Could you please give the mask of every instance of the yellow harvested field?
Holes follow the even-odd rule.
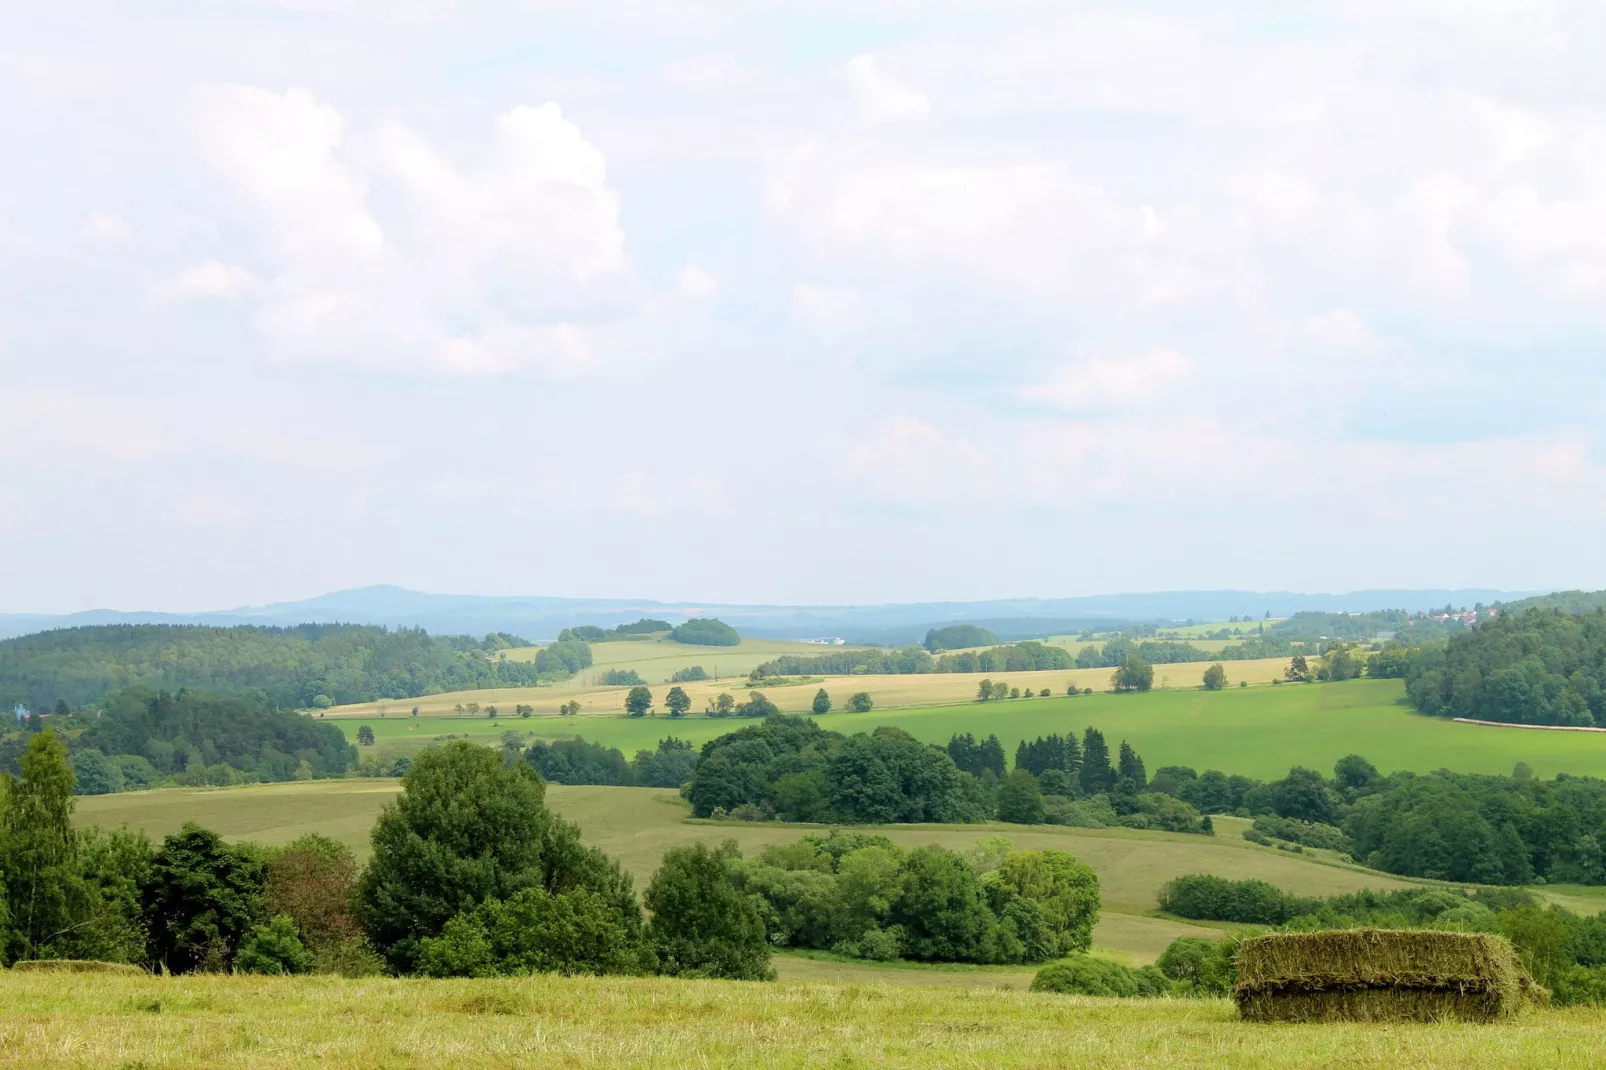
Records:
[[[786,713],[809,713],[816,690],[824,687],[839,710],[854,692],[868,691],[878,709],[963,703],[974,699],[983,674],[921,674],[915,675],[843,676],[812,679],[806,683],[759,688]],[[364,717],[404,714],[417,705],[421,716],[450,716],[459,704],[495,705],[509,715],[517,704],[529,704],[537,714],[555,714],[564,702],[579,701],[581,714],[620,714],[628,687],[582,687],[572,680],[560,685],[529,688],[485,689],[337,707],[327,712],[330,717]],[[1036,692],[1047,687],[1053,695],[1064,695],[1069,686],[1109,691],[1112,669],[1102,668],[990,674],[991,679]],[[1287,659],[1223,662],[1231,687],[1244,681],[1256,686],[1281,678],[1287,667]],[[683,684],[695,711],[702,711],[722,692],[728,692],[740,703],[749,692],[744,675],[734,679]],[[1197,689],[1208,662],[1155,665],[1155,689]],[[650,685],[660,706],[669,684]],[[599,649],[634,644],[599,644]]]

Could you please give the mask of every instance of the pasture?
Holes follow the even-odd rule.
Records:
[[[976,985],[809,984],[538,976],[517,979],[448,981],[233,975],[153,976],[75,975],[69,985],[48,973],[0,973],[0,998],[8,1009],[0,1030],[0,1063],[28,1067],[296,1068],[494,1068],[539,1065],[603,1067],[909,1068],[949,1065],[1019,1068],[1073,1065],[1106,1068],[1286,1070],[1290,1066],[1342,1066],[1353,1070],[1427,1068],[1572,1070],[1596,1066],[1606,1010],[1532,1010],[1512,1024],[1332,1025],[1316,1026],[1244,1024],[1226,1000],[1115,1000],[998,990],[978,974]]]
[[[1301,894],[1334,894],[1366,888],[1402,888],[1406,881],[1337,863],[1314,852],[1299,856],[1248,843],[1239,834],[1248,822],[1220,817],[1215,838],[1125,829],[1080,829],[1002,824],[889,826],[875,829],[907,848],[931,843],[962,850],[987,837],[1005,836],[1020,849],[1063,849],[1086,861],[1099,874],[1104,908],[1094,939],[1098,950],[1132,963],[1152,962],[1177,935],[1216,935],[1217,930],[1152,915],[1160,886],[1179,874],[1205,872],[1238,878],[1255,876]],[[401,789],[397,780],[331,780],[217,789],[170,789],[80,798],[76,818],[79,824],[128,825],[160,838],[192,820],[229,837],[280,845],[306,832],[318,832],[346,842],[364,859],[369,852],[368,833],[381,807]],[[734,838],[749,856],[769,845],[794,841],[812,827],[771,823],[688,821],[689,808],[675,792],[663,789],[551,785],[546,798],[556,812],[579,825],[586,840],[616,858],[643,888],[668,847]],[[788,962],[782,973],[804,976],[868,976],[886,968],[860,963],[806,961]],[[904,972],[893,979],[916,980]]]
[[[925,741],[943,745],[954,733],[997,734],[1011,756],[1019,740],[1097,726],[1115,744],[1125,738],[1141,753],[1151,773],[1163,765],[1186,765],[1202,771],[1210,768],[1270,779],[1298,764],[1329,772],[1337,759],[1355,752],[1367,757],[1383,771],[1449,769],[1460,772],[1508,774],[1519,759],[1545,778],[1561,773],[1606,777],[1606,735],[1466,725],[1419,715],[1403,704],[1403,686],[1395,680],[1360,680],[1341,683],[1230,688],[1219,693],[1194,690],[1024,699],[823,715],[823,726],[847,734],[892,724]],[[743,719],[599,716],[511,718],[408,717],[405,713],[339,721],[352,738],[361,723],[372,727],[381,750],[412,751],[444,735],[463,735],[491,742],[508,730],[550,738],[579,736],[633,753],[670,734],[697,744],[742,727]],[[788,701],[789,691],[808,700],[815,688],[776,688],[766,691],[785,708],[807,708]]]

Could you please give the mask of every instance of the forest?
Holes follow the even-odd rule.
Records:
[[[1513,723],[1591,727],[1606,724],[1606,608],[1583,614],[1569,614],[1557,609],[1534,609],[1520,614],[1504,613],[1437,646],[1424,647],[1413,654],[1405,670],[1407,696],[1416,708],[1427,714]]]
[[[528,643],[494,633],[481,641],[459,636],[432,636],[422,630],[334,624],[287,627],[156,625],[116,625],[64,629],[0,641],[0,707],[50,708],[59,701],[74,709],[100,703],[108,693],[131,686],[169,692],[185,688],[222,692],[260,694],[271,704],[291,708],[310,708],[383,699],[403,699],[450,691],[528,685],[574,673],[592,664],[589,646],[575,639],[542,649],[534,662],[515,661],[497,656],[505,648]]]

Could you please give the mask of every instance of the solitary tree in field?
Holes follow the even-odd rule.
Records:
[[[1291,659],[1289,667],[1285,672],[1285,679],[1291,682],[1306,682],[1311,679],[1311,675],[1307,660],[1303,655],[1296,655]]]
[[[977,697],[977,701],[982,702],[990,701],[993,697],[993,681],[989,678],[983,678],[978,686]]]
[[[630,717],[643,717],[654,702],[650,691],[645,685],[638,685],[631,688],[625,699],[625,707]]]
[[[477,717],[480,712],[480,705],[476,702],[470,702],[466,704],[467,714],[471,717]]]
[[[670,688],[665,699],[665,704],[672,717],[681,717],[691,708],[691,700],[683,688],[677,685]]]
[[[858,692],[851,696],[849,703],[850,710],[860,713],[872,711],[873,701],[868,692]]]
[[[367,746],[372,746],[375,742],[375,737],[371,726],[365,724],[359,727],[357,734],[357,740],[360,745]]]
[[[486,712],[489,719],[496,719],[499,715],[499,711],[497,707],[493,705],[486,707]]]
[[[1228,683],[1224,667],[1219,663],[1211,665],[1203,674],[1203,686],[1205,690],[1216,691],[1224,689]]]
[[[1153,666],[1143,658],[1132,652],[1112,676],[1112,685],[1117,692],[1148,691],[1152,687],[1154,675]]]
[[[832,703],[828,693],[824,688],[819,689],[814,697],[812,705],[812,712],[816,714],[824,714],[829,712],[832,708]]]
[[[721,692],[717,697],[714,704],[716,713],[720,715],[727,715],[733,712],[735,705],[735,700],[728,692]]]

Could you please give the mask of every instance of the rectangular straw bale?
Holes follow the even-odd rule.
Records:
[[[1361,1020],[1431,1020],[1447,1016],[1483,1022],[1514,1012],[1537,993],[1506,938],[1490,934],[1410,930],[1356,929],[1313,933],[1277,933],[1244,941],[1239,948],[1237,998],[1243,1017],[1253,1020],[1308,1021]]]

